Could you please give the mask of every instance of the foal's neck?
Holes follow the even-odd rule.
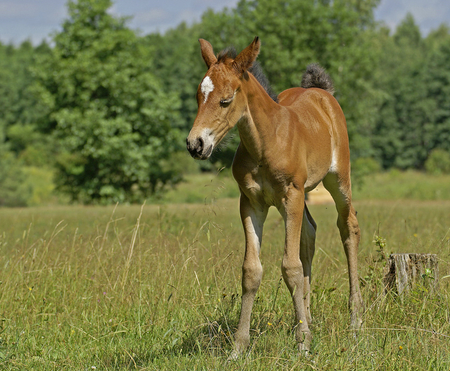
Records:
[[[277,116],[283,108],[279,105],[269,96],[265,90],[259,83],[253,75],[249,74],[249,79],[245,85],[245,92],[247,96],[248,104],[243,116],[237,125],[242,144],[253,159],[258,162],[263,161],[265,150],[276,140],[276,130]]]

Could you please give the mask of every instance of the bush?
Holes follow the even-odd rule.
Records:
[[[433,149],[430,153],[425,163],[425,168],[428,173],[436,175],[446,174],[450,174],[450,153],[442,149]]]
[[[53,191],[55,187],[53,181],[53,170],[45,167],[24,166],[23,160],[16,158],[12,151],[0,150],[0,206],[13,207],[34,206],[52,202],[55,197]]]
[[[364,178],[370,175],[380,172],[381,168],[380,164],[372,158],[359,158],[352,162],[352,169],[351,167],[352,175],[352,182],[353,186],[360,189],[364,184]]]
[[[16,159],[12,152],[5,150],[0,150],[0,206],[26,206],[26,200],[30,197],[30,193],[28,189],[22,187],[26,178],[26,175],[20,161]]]

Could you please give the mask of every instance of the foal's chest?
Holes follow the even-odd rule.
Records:
[[[241,189],[249,199],[259,204],[264,204],[272,206],[279,207],[284,196],[284,192],[285,186],[284,182],[278,179],[273,174],[269,174],[264,168],[257,166],[259,167],[248,172],[241,177],[235,177]]]

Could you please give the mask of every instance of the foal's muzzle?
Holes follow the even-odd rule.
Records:
[[[196,159],[204,160],[208,158],[211,154],[213,149],[213,145],[205,143],[205,141],[202,137],[198,137],[198,138],[191,140],[188,138],[186,139],[187,149],[193,158]]]

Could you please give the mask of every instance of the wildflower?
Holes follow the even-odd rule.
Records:
[[[33,288],[31,287],[29,287],[29,291],[32,291]]]
[[[418,236],[416,232],[415,234],[414,232],[413,237],[417,237]]]
[[[299,320],[299,323],[302,324],[304,322],[301,320]]]
[[[274,325],[270,322],[266,323],[269,325],[267,326],[272,326]]]
[[[402,350],[404,348],[401,346],[399,346],[399,350]]]

